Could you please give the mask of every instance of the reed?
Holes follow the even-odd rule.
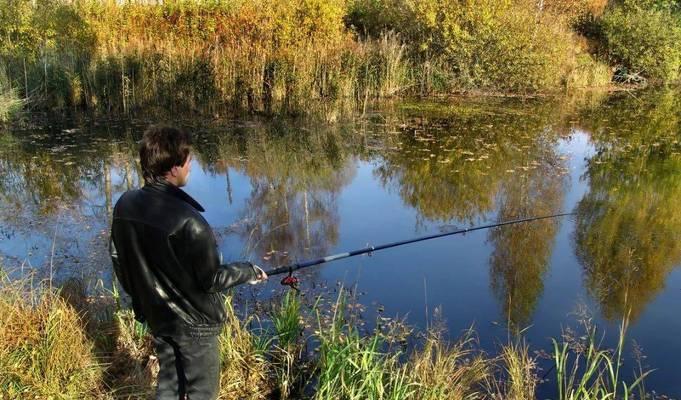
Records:
[[[345,291],[341,291],[334,305],[328,311],[315,306],[317,325],[309,343],[318,346],[318,354],[307,359],[301,350],[303,345],[300,298],[292,292],[284,296],[271,314],[274,331],[248,329],[255,322],[252,318],[238,319],[230,296],[226,298],[227,320],[219,341],[222,366],[220,397],[253,399],[278,398],[347,399],[508,399],[515,400],[535,398],[538,382],[536,361],[523,341],[506,344],[495,358],[477,348],[473,330],[452,343],[445,339],[442,330],[432,328],[416,339],[414,349],[409,351],[390,340],[390,335],[379,329],[362,335],[350,315]],[[96,305],[75,285],[55,290],[48,285],[31,285],[29,281],[14,281],[0,268],[0,313],[3,323],[0,327],[0,398],[82,398],[86,399],[145,398],[152,394],[157,367],[147,328],[135,320],[131,312],[118,307],[114,298]],[[609,350],[598,346],[595,328],[587,326],[584,338],[566,332],[561,342],[554,340],[554,374],[559,400],[594,399],[626,399],[646,395],[643,383],[650,372],[641,367],[633,382],[626,382],[621,371],[628,319],[621,324],[616,348]]]
[[[384,350],[381,335],[377,333],[367,337],[361,337],[357,329],[347,323],[344,314],[344,294],[340,292],[330,323],[324,327],[318,315],[318,329],[317,334],[320,344],[317,376],[318,382],[314,399],[320,400],[325,399],[408,399],[414,394],[415,386],[409,379],[406,368],[399,363],[399,353],[392,353]]]
[[[279,397],[285,399],[290,397],[293,390],[298,390],[303,384],[305,369],[303,365],[302,354],[303,349],[302,342],[303,326],[301,320],[301,304],[297,293],[289,290],[283,297],[280,304],[276,306],[271,314],[271,319],[274,327],[276,344],[271,351],[272,366],[279,393]]]
[[[584,340],[576,340],[569,335],[564,335],[565,340],[560,344],[553,338],[556,378],[559,400],[596,399],[602,400],[611,399],[629,399],[639,392],[644,381],[651,371],[644,371],[640,367],[638,376],[630,384],[622,380],[621,371],[626,332],[628,327],[628,317],[625,317],[620,326],[616,347],[612,350],[600,348],[596,335],[596,327],[585,325],[586,335]]]
[[[406,0],[273,0],[207,2],[186,0],[155,2],[140,1],[62,0],[0,0],[0,62],[8,78],[8,89],[1,89],[0,116],[5,119],[21,105],[15,99],[27,99],[31,109],[87,109],[107,113],[129,113],[154,107],[215,115],[253,113],[299,115],[320,109],[335,113],[349,109],[365,109],[370,99],[398,96],[447,94],[464,91],[515,93],[553,92],[568,87],[596,86],[610,83],[607,63],[664,83],[678,79],[680,11],[615,7],[604,12],[604,0],[506,1],[479,0],[464,2],[457,0],[411,2]]]

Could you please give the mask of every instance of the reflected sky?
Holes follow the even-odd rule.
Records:
[[[681,103],[671,92],[650,92],[634,99],[625,95],[601,98],[591,102],[502,100],[401,103],[381,108],[359,119],[332,126],[307,123],[263,122],[236,123],[207,122],[200,128],[179,121],[196,132],[196,155],[187,191],[206,208],[205,217],[214,228],[225,260],[248,259],[267,267],[441,231],[502,220],[573,211],[575,216],[439,239],[328,264],[303,274],[304,286],[355,286],[362,302],[388,316],[401,315],[417,327],[426,327],[436,307],[453,336],[474,325],[482,346],[491,351],[507,340],[507,332],[523,329],[533,347],[549,349],[551,337],[560,337],[561,327],[576,322],[574,312],[585,305],[605,330],[606,340],[613,340],[619,319],[629,309],[633,320],[630,337],[643,347],[649,365],[655,368],[647,387],[678,397],[681,393],[676,364],[681,354],[681,323],[675,313],[681,304],[681,213],[678,200],[681,195]],[[134,151],[144,123],[87,125],[63,122],[48,129],[10,132],[0,136],[0,250],[3,265],[16,276],[29,273],[62,281],[72,276],[84,277],[93,289],[110,281],[111,272],[106,247],[111,207],[124,191],[138,186],[141,178]],[[284,290],[272,281],[256,296]]]

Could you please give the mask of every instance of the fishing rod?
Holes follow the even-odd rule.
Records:
[[[490,224],[434,234],[424,236],[375,246],[370,246],[352,251],[326,256],[324,257],[277,267],[265,272],[269,276],[287,273],[289,275],[280,281],[282,285],[290,286],[295,289],[300,280],[292,276],[292,272],[302,269],[322,264],[333,261],[365,254],[370,254],[376,251],[383,250],[404,245],[428,240],[486,229],[540,220],[575,215],[575,213],[562,213],[551,215],[519,219]]]

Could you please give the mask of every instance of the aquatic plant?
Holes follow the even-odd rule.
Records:
[[[621,380],[621,374],[624,346],[624,341],[628,325],[628,317],[625,317],[620,325],[618,340],[615,350],[601,349],[596,336],[596,327],[585,325],[586,339],[581,341],[564,334],[564,340],[560,344],[553,338],[554,357],[559,400],[596,399],[626,399],[633,398],[634,393],[638,393],[643,381],[650,371],[642,372],[631,384]],[[645,398],[644,392],[641,398]]]
[[[316,336],[320,341],[318,368],[317,374],[318,382],[314,398],[318,400],[327,399],[409,399],[413,394],[416,386],[409,381],[407,369],[398,362],[398,354],[384,351],[382,337],[377,333],[367,337],[362,337],[356,328],[346,322],[344,313],[345,295],[340,291],[329,326],[323,326],[318,313],[318,330]]]
[[[302,386],[302,378],[305,372],[302,360],[302,353],[303,347],[301,343],[303,328],[301,321],[301,303],[297,292],[290,290],[283,297],[280,304],[276,305],[271,313],[271,318],[274,328],[276,344],[271,350],[273,369],[278,388],[280,398],[289,398],[292,391],[297,386]]]

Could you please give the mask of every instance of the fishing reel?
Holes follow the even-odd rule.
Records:
[[[292,268],[290,268],[287,276],[282,279],[280,283],[284,286],[288,286],[292,289],[296,291],[296,293],[300,293],[300,289],[298,288],[300,281],[298,278],[292,275],[293,271]]]

